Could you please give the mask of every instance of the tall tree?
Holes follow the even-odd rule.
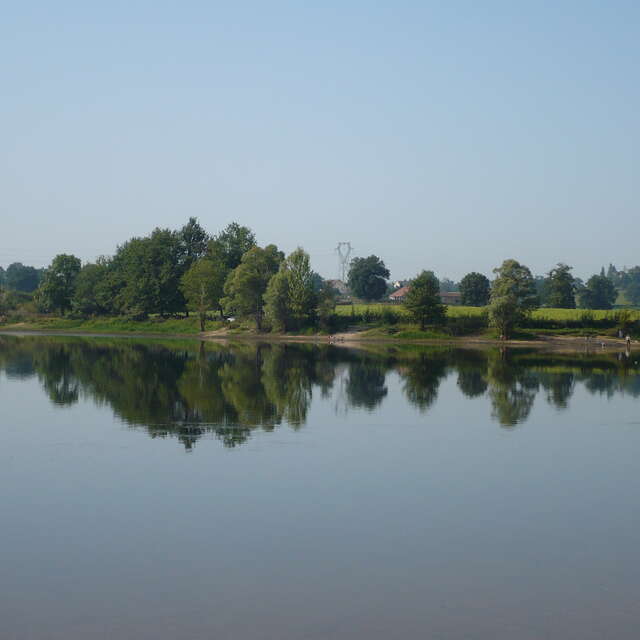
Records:
[[[549,272],[545,283],[546,303],[550,308],[575,308],[575,282],[571,273],[572,267],[562,263],[558,263],[558,265]]]
[[[318,295],[315,289],[315,282],[314,273],[311,269],[308,255],[303,249],[299,248],[293,252],[282,262],[278,271],[271,279],[265,293],[265,313],[273,328],[280,330],[285,330],[289,328],[300,328],[311,323],[315,318]]]
[[[439,284],[438,280],[432,272],[424,271],[412,281],[410,289],[405,298],[404,305],[410,313],[415,321],[420,323],[421,330],[425,329],[426,324],[440,324],[444,321],[446,314],[446,306],[441,303]]]
[[[194,262],[202,258],[206,255],[208,245],[210,238],[206,231],[204,230],[195,217],[190,217],[186,225],[183,226],[179,233],[180,241],[182,246],[184,267],[185,272],[191,267]]]
[[[386,293],[387,287],[386,281],[389,277],[389,272],[384,263],[379,257],[372,255],[366,258],[354,258],[351,262],[348,278],[348,284],[352,292],[356,297],[368,300],[378,300]]]
[[[223,293],[224,277],[224,271],[216,268],[210,260],[203,258],[194,263],[181,278],[181,289],[189,307],[198,313],[201,331],[205,331],[205,324],[207,313],[210,309],[218,308],[220,299]]]
[[[529,269],[515,260],[509,259],[503,262],[500,268],[493,269],[496,276],[491,291],[489,310],[489,319],[492,326],[496,327],[504,337],[509,337],[514,327],[528,316],[539,304],[533,277]]]
[[[81,268],[81,260],[73,255],[65,254],[58,254],[46,271],[42,282],[37,292],[37,300],[40,307],[46,310],[52,311],[57,310],[62,315],[71,308],[71,303],[74,293],[76,280]]]
[[[242,226],[235,222],[227,226],[224,230],[215,236],[209,241],[208,248],[208,253],[215,262],[219,260],[223,263],[229,272],[240,265],[243,255],[252,248],[256,246],[255,234],[248,227]]]
[[[606,276],[602,275],[593,275],[587,282],[584,288],[579,291],[579,300],[581,308],[594,309],[611,309],[613,306],[617,297],[617,291],[614,285]]]
[[[277,273],[272,276],[268,284],[264,297],[264,313],[268,323],[273,331],[280,332],[285,332],[290,328],[291,320],[291,314],[289,302],[289,274],[288,269],[284,268],[282,263]]]
[[[461,279],[459,287],[461,296],[461,304],[469,306],[485,306],[488,304],[490,295],[490,280],[484,275],[477,272],[470,272]]]
[[[310,261],[309,256],[302,248],[298,248],[286,258],[286,267],[289,273],[288,283],[289,287],[289,305],[293,321],[300,327],[308,323],[314,318],[317,296],[314,288],[314,281],[313,272],[310,267]]]
[[[284,257],[274,244],[263,248],[253,247],[243,255],[240,263],[228,276],[224,286],[225,297],[222,302],[226,312],[243,316],[252,316],[255,320],[257,329],[262,330],[262,324],[264,302],[263,297],[270,279],[277,271]]]

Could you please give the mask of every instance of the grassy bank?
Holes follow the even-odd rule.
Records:
[[[4,328],[49,331],[70,331],[104,333],[130,333],[180,335],[191,334],[195,335],[200,333],[200,326],[197,318],[193,316],[189,318],[170,318],[166,319],[156,318],[151,318],[141,321],[130,320],[118,317],[104,317],[84,319],[49,317],[40,317],[13,324],[0,325],[0,329]],[[218,321],[207,322],[207,330],[211,331],[221,327],[222,323]]]
[[[359,337],[398,340],[434,340],[464,337],[475,337],[492,340],[498,337],[493,329],[488,327],[486,308],[449,306],[446,325],[439,327],[429,327],[423,332],[412,322],[406,309],[401,305],[378,304],[338,306],[332,321],[321,331],[310,327],[301,332],[287,335],[308,337],[342,333],[358,333]],[[623,310],[539,309],[520,327],[515,339],[528,340],[545,337],[601,335],[614,337],[620,329],[636,338],[640,337],[640,310]],[[114,334],[197,335],[201,332],[198,319],[194,314],[188,318],[167,318],[153,317],[139,321],[121,317],[71,318],[31,315],[23,318],[10,320],[0,328],[19,330],[57,331]],[[240,337],[256,334],[254,323],[247,321],[227,323],[212,319],[206,323],[206,332],[216,331],[224,327],[228,329],[227,335]]]

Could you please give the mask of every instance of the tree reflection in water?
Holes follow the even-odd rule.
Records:
[[[57,405],[71,406],[84,397],[111,408],[117,417],[133,427],[144,427],[152,437],[177,437],[188,450],[205,434],[212,434],[229,448],[245,443],[255,430],[271,431],[284,424],[296,430],[305,424],[315,391],[325,398],[331,395],[339,370],[348,370],[345,388],[347,409],[376,410],[388,396],[387,375],[399,376],[406,400],[423,413],[436,403],[441,382],[452,374],[457,376],[457,387],[466,398],[489,397],[494,419],[506,429],[526,421],[541,387],[548,403],[561,410],[567,407],[578,383],[591,393],[610,395],[621,392],[640,397],[640,370],[633,358],[618,358],[616,354],[582,355],[557,355],[531,350],[471,350],[431,347],[398,348],[377,346],[374,350],[354,350],[323,344],[244,343],[232,345],[191,341],[137,341],[122,339],[1,336],[0,341],[0,369],[10,380],[37,377],[50,400]]]

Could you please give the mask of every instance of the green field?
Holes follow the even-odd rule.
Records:
[[[532,314],[532,319],[559,320],[572,320],[579,321],[587,314],[595,320],[608,319],[615,319],[621,311],[629,312],[631,321],[640,321],[640,310],[624,310],[620,309],[608,310],[564,309],[540,308]],[[368,311],[375,315],[390,311],[402,318],[409,316],[408,312],[403,305],[397,304],[372,303],[368,304],[340,305],[336,307],[336,314],[346,316],[352,314],[352,306],[354,314],[362,314]],[[478,316],[486,312],[486,307],[452,306],[448,306],[447,312],[449,317]]]

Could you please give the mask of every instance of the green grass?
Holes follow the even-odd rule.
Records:
[[[195,315],[188,318],[179,319],[173,318],[165,319],[153,318],[143,321],[137,321],[116,317],[85,319],[57,318],[53,317],[41,317],[27,320],[19,325],[12,325],[18,328],[41,330],[56,330],[107,333],[140,333],[171,334],[196,334],[200,332],[199,320]],[[206,330],[215,330],[223,325],[220,321],[209,321],[206,326]]]
[[[533,319],[564,320],[580,320],[584,314],[589,314],[595,319],[614,318],[622,309],[607,310],[561,309],[542,308],[535,311],[532,315]],[[384,311],[393,313],[402,318],[408,317],[408,312],[404,306],[399,304],[371,303],[373,304],[354,304],[353,309],[355,314],[362,314],[368,311],[376,315]],[[455,306],[451,305],[447,310],[448,317],[473,316],[479,316],[486,312],[486,307]],[[340,305],[336,307],[336,314],[343,316],[351,315],[352,305]],[[640,310],[629,310],[632,320],[636,321],[640,320]]]

